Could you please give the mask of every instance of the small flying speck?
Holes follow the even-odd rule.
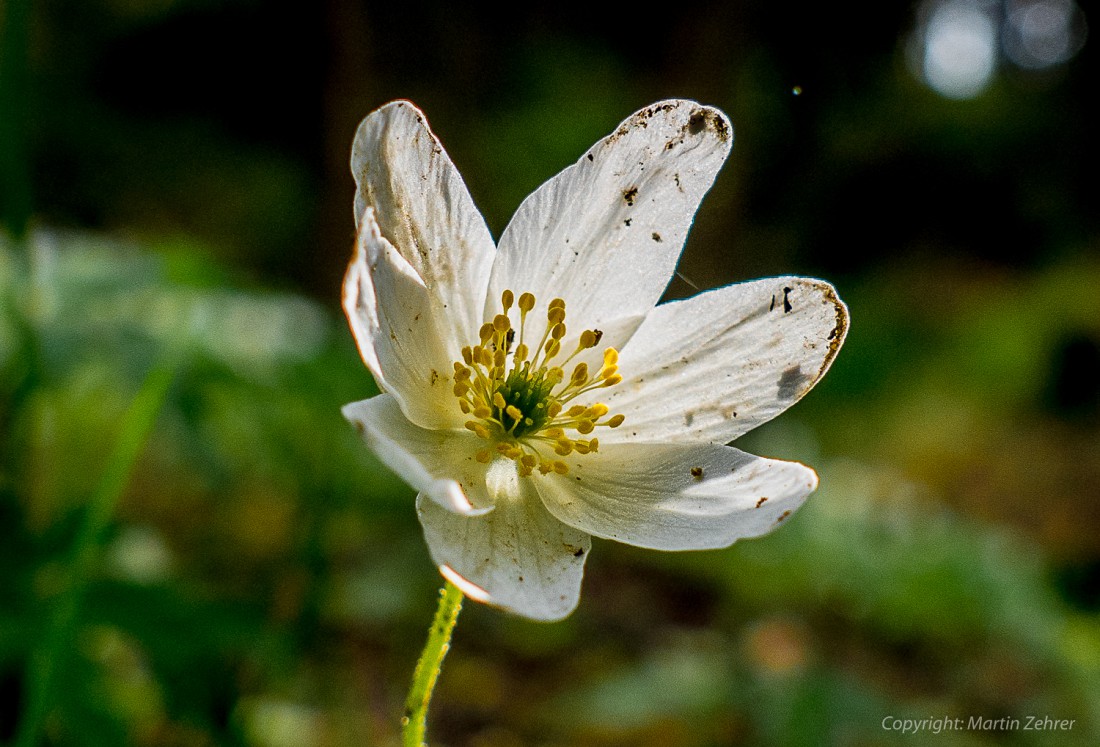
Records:
[[[802,87],[800,86],[794,86],[792,89],[792,95],[797,96],[801,95],[802,91]]]

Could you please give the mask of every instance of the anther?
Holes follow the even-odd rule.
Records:
[[[488,439],[490,434],[487,428],[477,421],[466,421],[465,427],[475,433],[480,438]]]
[[[502,295],[502,305],[505,312],[509,310],[513,304],[514,298],[514,293],[510,290],[505,290]]]
[[[520,296],[518,304],[519,309],[524,313],[530,312],[534,308],[535,302],[535,296],[527,291]]]

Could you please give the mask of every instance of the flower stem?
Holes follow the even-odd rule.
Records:
[[[402,719],[404,747],[422,747],[426,745],[425,738],[428,706],[445,656],[449,649],[451,637],[462,605],[463,593],[448,579],[440,591],[440,601],[431,626],[425,646],[414,672],[412,684],[405,703],[405,713]]]

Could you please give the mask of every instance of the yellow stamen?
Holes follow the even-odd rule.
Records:
[[[490,436],[488,429],[482,424],[476,421],[468,421],[464,424],[466,428],[472,431],[481,438],[488,439]]]
[[[600,427],[617,427],[625,421],[624,415],[609,416],[609,406],[600,402],[575,403],[594,390],[622,382],[618,369],[618,352],[613,348],[604,349],[600,370],[593,375],[588,361],[577,362],[568,375],[565,369],[577,355],[598,345],[604,334],[598,330],[582,330],[571,353],[561,360],[562,342],[568,335],[565,300],[555,297],[546,308],[546,322],[537,345],[525,341],[527,316],[536,307],[535,295],[504,290],[500,297],[500,310],[479,328],[477,343],[461,349],[461,360],[455,361],[452,391],[463,414],[474,418],[465,422],[464,427],[486,441],[489,448],[478,449],[473,456],[478,463],[489,464],[496,455],[516,461],[516,473],[522,477],[531,476],[536,468],[542,474],[566,475],[571,467],[563,458],[581,456],[597,451],[598,438],[584,438]],[[519,311],[519,338],[508,312],[515,306]]]
[[[597,403],[587,409],[586,416],[594,419],[598,419],[608,413],[609,409],[607,405],[602,403]]]

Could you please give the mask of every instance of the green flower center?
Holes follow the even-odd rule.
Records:
[[[505,403],[503,410],[496,413],[500,418],[503,429],[517,439],[536,433],[544,428],[550,419],[548,407],[552,399],[552,393],[555,383],[553,379],[548,379],[542,371],[531,375],[526,370],[511,370],[499,391]],[[508,410],[518,411],[523,417],[513,417]]]
[[[543,474],[553,471],[564,475],[569,468],[562,460],[549,457],[546,450],[563,457],[575,452],[585,454],[599,450],[598,437],[585,438],[599,426],[618,427],[625,418],[621,415],[609,417],[607,404],[565,405],[595,390],[616,385],[623,380],[617,368],[618,352],[610,347],[604,350],[602,368],[591,377],[587,362],[577,362],[567,379],[565,369],[580,352],[597,346],[603,334],[598,330],[583,330],[572,353],[557,363],[565,333],[565,301],[557,297],[548,304],[545,330],[536,346],[530,348],[526,340],[528,314],[535,308],[535,296],[524,292],[517,303],[520,319],[518,335],[509,316],[516,296],[508,289],[502,295],[502,311],[480,328],[478,344],[462,348],[463,361],[455,361],[454,392],[463,413],[473,418],[465,423],[466,428],[490,442],[491,448],[480,449],[475,458],[487,464],[495,453],[516,461],[520,476],[529,476],[536,468]]]

